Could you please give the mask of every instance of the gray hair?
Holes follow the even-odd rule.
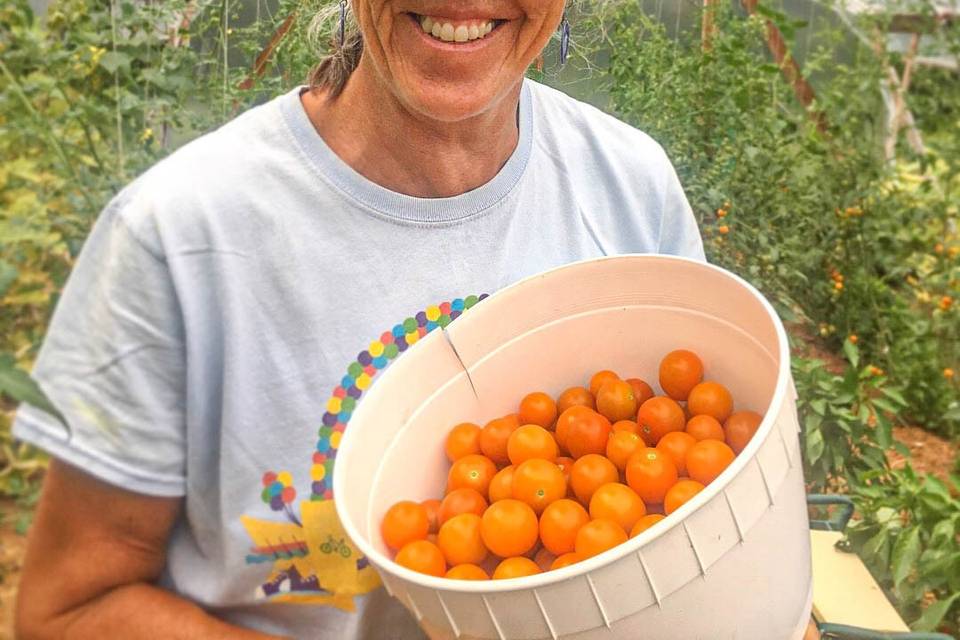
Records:
[[[340,33],[340,0],[322,0],[308,28],[308,38],[317,50],[323,52],[320,61],[308,74],[308,84],[311,89],[319,88],[327,90],[330,98],[335,98],[341,94],[349,78],[359,63],[363,48],[363,38],[352,12],[348,9],[344,26],[344,36],[342,45],[339,41]]]

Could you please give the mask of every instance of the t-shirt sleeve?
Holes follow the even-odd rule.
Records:
[[[67,427],[53,417],[33,407],[21,406],[14,425],[14,437],[45,449],[48,453],[105,481],[139,493],[162,496],[181,496],[185,489],[185,365],[183,321],[172,280],[158,243],[149,243],[135,234],[125,214],[132,213],[122,194],[104,210],[88,238],[65,287],[32,373],[45,393],[66,419]]]
[[[658,253],[673,255],[704,261],[705,257],[702,239],[696,219],[672,163],[665,156],[665,178],[663,186],[663,202],[661,210],[660,242]]]

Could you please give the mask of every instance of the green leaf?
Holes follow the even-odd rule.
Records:
[[[864,556],[868,559],[872,558],[885,564],[890,533],[886,527],[883,527],[868,540],[864,544],[862,548]]]
[[[7,396],[14,401],[28,404],[40,409],[54,416],[66,426],[66,422],[63,416],[49,400],[33,379],[24,371],[16,367],[12,356],[4,353],[0,358],[0,393]]]
[[[822,433],[819,429],[810,431],[806,435],[806,451],[809,464],[813,464],[817,462],[823,454],[825,445]]]
[[[0,298],[4,295],[19,275],[19,273],[15,265],[0,259]]]
[[[894,586],[898,587],[910,575],[921,552],[920,531],[919,526],[913,526],[900,533],[894,546],[891,561],[891,569]]]
[[[846,357],[852,366],[852,367],[857,368],[859,363],[859,351],[855,344],[853,344],[848,338],[843,345],[843,350]]]
[[[933,548],[945,547],[953,538],[955,534],[955,526],[951,517],[940,521],[933,527],[930,538],[930,547]]]
[[[885,418],[879,418],[876,430],[876,441],[879,446],[884,449],[888,449],[893,442],[891,425]]]
[[[100,66],[111,73],[115,73],[121,68],[129,68],[130,64],[130,57],[123,53],[112,51],[103,55],[99,62]]]
[[[166,87],[166,77],[162,70],[153,68],[147,68],[142,71],[141,76],[144,80],[161,88]]]
[[[826,412],[826,400],[822,399],[817,399],[809,401],[810,406],[816,414],[820,416],[824,416]]]
[[[21,536],[26,536],[32,523],[33,517],[33,512],[23,512],[18,515],[14,525],[14,529],[17,534]]]
[[[908,402],[900,392],[893,388],[885,387],[880,390],[884,395],[898,403],[902,407],[908,406]]]
[[[935,631],[953,604],[960,596],[960,592],[954,594],[943,600],[938,600],[926,607],[923,613],[911,626],[915,631]]]

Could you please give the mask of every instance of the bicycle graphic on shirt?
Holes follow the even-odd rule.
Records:
[[[353,553],[343,538],[335,540],[333,536],[329,535],[327,537],[327,541],[320,545],[320,550],[322,553],[329,554],[337,553],[344,558],[349,558]]]

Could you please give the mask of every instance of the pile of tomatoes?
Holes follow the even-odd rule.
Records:
[[[637,378],[622,379],[609,369],[593,374],[587,387],[571,387],[555,399],[540,391],[524,396],[516,413],[494,419],[482,427],[468,422],[454,426],[444,444],[451,465],[443,500],[396,502],[382,518],[381,532],[397,563],[418,572],[453,579],[477,580],[515,578],[561,568],[606,551],[649,528],[684,504],[722,473],[757,431],[763,417],[752,411],[735,411],[731,392],[717,381],[704,381],[702,360],[688,349],[668,353],[659,365],[659,384],[665,395],[656,395],[649,384]]]

